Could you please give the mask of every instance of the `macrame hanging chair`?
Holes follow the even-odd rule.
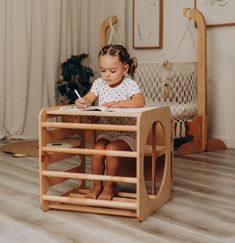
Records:
[[[193,44],[193,49],[196,55],[196,45],[195,45],[191,28],[192,21],[188,17],[188,23],[176,49],[172,58],[164,61],[163,63],[140,63],[135,75],[135,80],[139,83],[144,94],[147,106],[168,105],[171,107],[171,111],[174,118],[174,137],[177,138],[185,137],[186,133],[185,122],[192,120],[197,111],[197,62],[175,62],[176,57],[184,41],[186,34],[189,33]]]
[[[207,135],[207,70],[206,27],[205,20],[201,12],[196,9],[189,9],[187,8],[183,10],[183,15],[187,18],[188,23],[171,60],[167,60],[162,63],[154,63],[140,62],[135,74],[135,79],[139,84],[146,100],[146,104],[152,106],[159,106],[170,105],[174,123],[174,138],[183,138],[189,135],[193,137],[192,141],[183,144],[176,150],[176,155],[182,155],[190,153],[201,152],[209,148],[209,150],[224,149],[225,147],[224,143],[218,139],[208,140]],[[181,47],[187,33],[189,33],[192,40],[193,48],[197,56],[197,61],[193,62],[174,62],[176,56]],[[111,43],[113,38],[120,43],[120,39],[115,31],[114,26],[118,21],[117,16],[112,16],[104,21],[101,28],[100,41],[100,46],[107,44],[106,37],[107,31],[110,27],[110,35],[108,43]],[[197,27],[197,52],[191,29],[192,21]]]

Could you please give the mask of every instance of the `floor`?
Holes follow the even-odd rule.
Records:
[[[223,242],[230,243],[235,242],[235,150],[228,149],[224,151],[209,152],[191,155],[180,158],[174,158],[174,182],[171,200],[146,220],[140,223],[136,219],[123,217],[51,210],[43,213],[39,207],[38,186],[38,158],[29,157],[25,158],[14,158],[7,154],[0,152],[0,242],[87,242],[120,242],[124,243],[133,242],[214,242]]]

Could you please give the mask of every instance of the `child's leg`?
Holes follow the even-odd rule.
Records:
[[[104,173],[104,156],[100,155],[93,155],[92,158],[92,174],[95,174],[100,175]],[[96,199],[100,194],[103,188],[102,183],[102,181],[97,181],[95,180],[93,184],[94,184],[94,186],[92,190],[85,195],[85,198],[89,198]],[[108,140],[104,139],[100,139],[94,144],[93,148],[96,149],[104,150],[109,142]]]
[[[120,159],[121,160],[123,158],[112,156],[106,156],[106,175],[114,176],[118,175]],[[106,181],[108,182],[105,182],[103,190],[98,199],[107,200],[112,200],[112,199],[114,195],[114,191],[115,183],[111,181]],[[127,143],[122,140],[116,140],[112,142],[111,142],[106,146],[106,150],[112,150],[129,151],[131,150]]]

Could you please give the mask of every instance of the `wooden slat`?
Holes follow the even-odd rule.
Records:
[[[42,160],[48,163],[49,164],[50,164],[60,161],[73,157],[78,156],[77,154],[65,154],[59,153],[61,154],[52,153],[54,154],[45,154],[42,156]]]
[[[138,223],[134,210],[123,210],[125,215],[132,211],[135,216],[128,215],[129,219],[125,217],[102,217],[90,213],[100,213],[99,209],[93,212],[94,207],[87,207],[72,205],[66,205],[65,209],[63,204],[57,203],[59,211],[55,212],[51,211],[43,212],[38,208],[38,157],[27,157],[17,159],[4,153],[0,153],[1,168],[0,173],[1,195],[1,208],[0,213],[2,229],[0,235],[2,242],[16,242],[23,238],[25,242],[52,242],[56,241],[67,242],[69,237],[70,242],[78,242],[78,236],[85,236],[80,241],[85,242],[92,242],[96,241],[105,242],[109,239],[117,239],[121,242],[146,242],[146,238],[150,242],[182,242],[184,238],[186,242],[229,242],[233,242],[235,213],[234,206],[234,193],[235,182],[234,178],[235,168],[235,150],[228,149],[226,150],[193,154],[183,157],[174,157],[174,179],[173,196],[170,202],[154,213],[144,223]],[[101,209],[103,215],[124,215],[116,209],[109,209],[107,214],[105,209]],[[77,213],[62,212],[62,210],[71,210]],[[1,140],[0,144],[4,146],[5,140]],[[75,206],[81,210],[72,210]],[[52,201],[48,203],[51,209]],[[84,226],[89,222],[89,227]],[[75,186],[71,182],[71,187]]]
[[[136,193],[126,192],[118,192],[115,194],[119,197],[129,198],[136,199]],[[81,194],[85,194],[89,192],[89,189],[81,188],[80,188],[76,191]]]
[[[157,156],[156,147],[156,129],[157,123],[153,123],[152,128],[152,182],[151,184],[153,185],[151,187],[152,193],[153,196],[155,193],[155,189],[156,173],[156,160]]]
[[[201,12],[200,12],[195,9],[191,9],[185,8],[183,11],[183,15],[188,18],[192,18],[195,22],[197,26],[198,36],[198,50],[197,55],[198,53],[197,62],[198,60],[197,79],[197,113],[199,117],[200,115],[202,119],[202,123],[200,128],[201,130],[201,136],[199,142],[200,140],[201,151],[204,151],[206,149],[207,139],[207,84],[207,35],[205,19]]]
[[[43,200],[48,201],[64,203],[70,204],[74,204],[86,206],[102,207],[109,208],[127,209],[130,210],[136,210],[137,206],[136,203],[130,202],[118,202],[106,200],[102,200],[78,198],[66,197],[58,196],[54,196],[44,195],[43,198]]]
[[[165,154],[165,146],[156,146],[156,151],[157,157],[159,157]],[[151,156],[152,154],[152,145],[146,145],[145,148],[145,156]]]
[[[103,116],[110,117],[138,117],[141,113],[143,111],[129,112],[112,112],[106,111],[108,112],[102,111],[78,111],[62,110],[58,109],[58,106],[55,110],[55,107],[54,109],[46,110],[47,115],[68,116],[66,115],[78,116],[82,116],[80,117],[86,116],[99,117]]]
[[[117,195],[113,197],[112,200],[113,201],[128,202],[136,202],[136,199],[134,198],[128,198],[122,197],[118,197],[118,195],[114,194]],[[75,198],[85,198],[85,194],[74,193],[70,193],[69,196]],[[88,193],[90,190],[87,190]]]
[[[100,50],[106,43],[106,35],[107,31],[110,27],[110,22],[111,20],[111,24],[114,25],[118,22],[118,20],[117,16],[111,16],[107,18],[106,18],[103,22],[101,26],[100,33],[99,42]]]
[[[77,205],[72,205],[56,204],[50,203],[49,206],[49,208],[54,209],[67,210],[81,212],[93,213],[98,214],[113,215],[120,216],[133,217],[137,217],[136,212],[136,211],[129,210],[115,209],[104,208],[96,207],[81,206]]]
[[[66,178],[77,179],[97,180],[107,181],[120,182],[134,184],[137,182],[137,179],[133,177],[124,177],[116,176],[98,175],[91,174],[75,173],[67,172],[53,171],[43,170],[42,173],[43,176],[54,177]]]
[[[47,128],[61,128],[74,129],[93,130],[103,130],[122,131],[137,131],[137,127],[136,126],[128,125],[121,125],[99,124],[81,123],[74,123],[56,122],[42,122],[41,126]]]
[[[136,193],[124,192],[119,192],[118,191],[117,196],[122,197],[128,198],[132,198],[136,199],[137,195],[136,197]]]
[[[50,187],[63,182],[67,180],[68,179],[70,178],[67,177],[49,177],[48,179],[49,187]],[[74,171],[77,175],[78,170],[79,172],[80,166],[78,165],[77,167],[77,165],[63,172],[64,173],[74,173]],[[43,173],[42,174],[43,176]]]
[[[47,135],[47,141],[50,142],[56,141],[61,139],[76,135],[76,134],[78,135],[79,133],[80,137],[83,137],[83,131],[74,129],[62,128],[47,130],[46,128],[42,128],[40,129],[44,129]],[[78,141],[79,143],[79,140]]]
[[[80,186],[81,185],[76,185],[75,187],[71,187],[68,191],[65,191],[61,192],[57,195],[62,196],[68,196],[72,193],[77,193],[78,189]]]
[[[61,153],[76,154],[93,155],[97,155],[112,156],[121,157],[136,158],[137,156],[137,152],[123,151],[106,150],[90,149],[69,148],[60,148],[43,146],[42,149],[43,152],[52,152]]]

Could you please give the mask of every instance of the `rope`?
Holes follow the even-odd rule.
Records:
[[[191,28],[190,29],[191,22],[190,18],[188,18],[188,22],[183,34],[175,51],[173,56],[172,60],[175,60],[176,56],[178,52],[181,47],[187,33],[189,30],[190,38],[191,38],[194,51],[195,55],[197,54],[196,46],[193,36]]]
[[[174,137],[184,137],[186,133],[185,122],[192,119],[193,115],[197,113],[197,62],[184,62],[180,63],[165,63],[164,69],[162,63],[140,63],[135,73],[135,79],[138,83],[144,95],[147,106],[151,106],[168,105],[170,106],[174,122]]]
[[[110,33],[109,37],[108,42],[107,44],[111,44],[113,37],[115,38],[118,43],[122,43],[122,42],[117,33],[116,33],[112,24],[111,18],[109,18],[109,21]]]

